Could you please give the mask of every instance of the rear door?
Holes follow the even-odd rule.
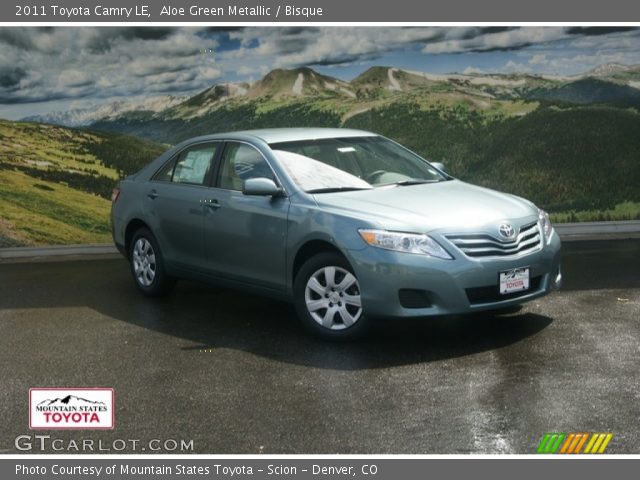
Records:
[[[286,196],[273,197],[243,195],[242,190],[244,181],[250,178],[267,177],[279,183],[261,152],[248,143],[236,142],[226,142],[212,184],[209,197],[205,205],[204,225],[207,260],[210,271],[218,275],[242,282],[284,291],[286,283],[286,247],[287,219],[290,201]]]
[[[149,219],[154,225],[153,229],[167,262],[180,267],[196,270],[204,270],[206,253],[204,247],[203,217],[204,209],[203,202],[208,194],[208,185],[212,176],[214,159],[220,142],[209,142],[195,145],[187,148],[181,152],[163,167],[148,184],[148,190],[145,200]]]

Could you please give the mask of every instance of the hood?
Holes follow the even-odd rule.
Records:
[[[472,185],[456,180],[444,182],[404,186],[390,186],[358,191],[318,194],[314,196],[319,206],[356,217],[369,220],[385,229],[396,230],[407,230],[426,232],[443,228],[471,228],[501,221],[522,219],[526,217],[537,217],[537,209],[532,203],[519,197]]]

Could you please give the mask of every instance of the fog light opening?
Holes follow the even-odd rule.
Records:
[[[413,309],[424,308],[428,308],[432,307],[432,303],[428,291],[417,289],[400,289],[398,293],[400,303],[403,308]]]

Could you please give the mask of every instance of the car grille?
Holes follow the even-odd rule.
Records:
[[[498,284],[488,286],[469,288],[465,289],[470,305],[492,303],[517,298],[538,291],[540,288],[542,277],[538,276],[530,279],[529,289],[522,291],[514,292],[507,294],[500,294]]]
[[[492,257],[505,257],[514,256],[533,251],[539,249],[541,244],[541,236],[539,227],[537,221],[522,227],[517,237],[511,241],[503,241],[491,235],[483,233],[473,234],[464,234],[446,235],[446,238],[450,241],[467,256],[475,258]]]

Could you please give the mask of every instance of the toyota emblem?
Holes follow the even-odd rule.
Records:
[[[507,238],[511,238],[515,235],[515,230],[513,226],[509,224],[505,223],[504,223],[499,226],[499,232],[503,237]]]

